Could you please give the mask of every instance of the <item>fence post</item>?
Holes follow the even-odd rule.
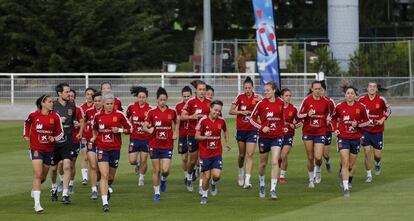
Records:
[[[11,104],[14,105],[14,98],[15,100],[14,95],[14,89],[15,91],[14,82],[14,76],[12,73],[10,78],[11,80],[11,91],[10,89],[11,93],[10,91],[11,95]]]
[[[307,73],[307,44],[305,40],[304,42],[304,69],[304,73]],[[307,77],[305,74],[304,78],[303,91],[303,96],[306,97],[307,92],[306,88],[307,90]]]
[[[165,74],[163,73],[161,73],[161,87],[165,88]]]
[[[87,73],[85,73],[85,88],[89,88],[89,74]]]
[[[239,72],[238,67],[238,61],[237,63],[238,59],[238,40],[239,39],[235,38],[234,45],[234,57],[235,71],[238,73]]]
[[[409,89],[409,94],[410,98],[412,98],[414,97],[413,80],[412,71],[413,73],[412,68],[412,57],[411,44],[411,40],[407,40],[408,44],[408,51],[409,67],[409,80],[410,84]]]
[[[239,95],[241,92],[241,75],[242,74],[238,73],[237,78],[238,93]]]
[[[213,66],[212,73],[216,73],[217,71],[216,72],[217,68],[217,49],[216,40],[214,40],[213,43]]]

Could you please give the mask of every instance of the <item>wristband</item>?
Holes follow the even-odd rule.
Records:
[[[124,130],[121,128],[119,128],[118,131],[118,133],[123,133]]]

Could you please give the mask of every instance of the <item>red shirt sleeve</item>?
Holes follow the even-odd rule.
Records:
[[[370,122],[369,119],[367,111],[365,106],[364,105],[360,105],[362,110],[361,111],[362,118],[361,121],[358,122],[358,127],[364,127],[368,126]]]
[[[240,96],[239,94],[232,103],[233,105],[238,106],[240,102],[240,98],[239,100]]]
[[[307,102],[307,98],[305,98],[302,103],[301,108],[300,106],[299,112],[297,116],[298,116],[298,118],[302,119],[307,117],[308,113]]]
[[[132,132],[132,126],[129,121],[124,114],[120,114],[121,116],[121,123],[123,127],[123,132],[126,134],[128,134]]]
[[[54,117],[55,126],[55,130],[54,137],[55,141],[57,141],[63,138],[64,133],[63,132],[63,128],[59,115],[55,114]]]
[[[341,106],[337,105],[334,110],[333,114],[332,115],[332,123],[333,131],[339,130],[338,129],[338,124],[337,126],[338,120],[338,113],[340,113],[339,107]]]
[[[32,121],[32,114],[29,114],[28,118],[25,120],[24,125],[24,132],[23,137],[30,137],[30,132]]]
[[[251,114],[250,119],[250,123],[256,128],[260,130],[261,130],[265,127],[263,126],[259,123],[257,119],[259,115],[259,114],[261,111],[261,106],[262,102],[259,102],[254,109]]]

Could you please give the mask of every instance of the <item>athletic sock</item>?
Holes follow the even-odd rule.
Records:
[[[349,188],[349,184],[348,180],[343,180],[342,183],[343,181],[343,186],[344,190],[348,190]]]
[[[239,168],[239,176],[244,176],[244,168]]]
[[[82,176],[82,180],[87,180],[88,178],[88,169],[86,168],[82,168],[81,171]]]
[[[69,186],[73,186],[74,184],[74,180],[70,180],[69,182]]]
[[[314,180],[314,171],[309,171],[308,173],[310,183],[311,182],[315,181]]]
[[[160,186],[153,186],[154,190],[154,193],[160,195]]]
[[[211,180],[211,185],[217,185],[218,181]]]
[[[65,175],[59,175],[59,178],[61,182],[63,182],[64,176]]]
[[[188,179],[188,181],[192,181],[193,174],[192,173],[188,173],[187,181]]]
[[[326,164],[330,164],[330,158],[329,157],[325,158],[324,156],[325,162]]]
[[[367,177],[372,177],[372,173],[371,170],[367,170],[366,173],[367,171]]]
[[[63,196],[68,196],[68,189],[63,189],[62,197]]]
[[[103,195],[101,196],[102,200],[102,205],[104,205],[108,204],[108,196],[107,195]]]
[[[202,197],[208,197],[208,189],[206,190],[202,190]]]
[[[187,178],[188,176],[188,172],[186,171],[184,171],[184,178]]]
[[[33,196],[35,205],[39,205],[40,203],[40,195],[41,191],[33,191]]]
[[[92,192],[97,192],[97,186],[92,186],[91,189]]]
[[[265,186],[265,176],[259,176],[260,184],[260,186]]]
[[[275,191],[277,184],[277,179],[271,179],[271,191]]]
[[[285,170],[281,170],[280,173],[280,178],[285,178],[286,172]]]
[[[381,161],[375,161],[375,165],[378,166],[382,165],[381,164]]]
[[[51,187],[53,191],[56,191],[58,186],[57,183],[52,183],[52,186]]]
[[[203,178],[202,180],[200,177],[199,181],[199,185],[201,188],[202,184]]]
[[[349,176],[349,184],[351,184],[353,179],[353,176]]]
[[[250,184],[250,179],[251,175],[250,174],[246,174],[245,177],[245,184]]]
[[[161,176],[161,181],[166,181],[167,179],[167,177],[163,176]]]
[[[139,174],[139,179],[141,179],[139,180],[144,179],[144,174]]]

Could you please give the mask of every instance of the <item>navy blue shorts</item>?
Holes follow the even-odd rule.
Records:
[[[324,136],[315,136],[307,135],[303,135],[302,138],[303,141],[308,141],[310,140],[314,142],[315,143],[325,144],[326,140],[326,137]]]
[[[191,153],[198,151],[198,142],[195,138],[194,136],[188,136],[188,151]]]
[[[187,154],[188,152],[188,141],[187,137],[179,137],[178,142],[178,153],[181,154]]]
[[[199,161],[201,168],[201,172],[209,171],[210,170],[215,169],[219,169],[221,170],[223,166],[222,160],[222,156],[221,155],[210,158],[200,158],[200,161]]]
[[[148,140],[130,140],[129,146],[128,153],[145,152],[149,152],[149,148],[148,144],[149,144]]]
[[[36,150],[30,150],[30,154],[31,160],[42,160],[43,162],[43,164],[50,166],[52,162],[53,158],[53,152],[44,152]]]
[[[293,145],[293,140],[294,142],[293,136],[289,135],[291,136],[284,136],[283,139],[283,144],[281,145],[285,146],[289,146],[292,147]]]
[[[271,147],[278,147],[282,148],[283,144],[283,137],[277,137],[275,138],[259,138],[259,151],[261,154],[269,152],[271,149]]]
[[[358,154],[360,150],[361,139],[346,139],[338,138],[337,140],[337,144],[338,152],[339,152],[344,149],[348,149],[352,154]]]
[[[326,134],[325,139],[325,146],[327,146],[331,145],[332,141],[332,131],[328,131]]]
[[[108,162],[110,167],[115,168],[119,167],[118,166],[119,161],[120,157],[120,150],[112,150],[108,151],[101,149],[97,148],[97,154],[98,163],[101,162]]]
[[[96,146],[93,144],[95,143],[89,142],[87,144],[87,152],[92,152],[96,153],[97,151]]]
[[[72,158],[76,159],[78,156],[81,148],[81,144],[79,142],[78,144],[74,143],[73,146],[73,150],[72,148],[71,154]]]
[[[257,143],[257,139],[258,135],[257,131],[237,131],[236,134],[236,140],[240,142],[251,143]]]
[[[150,159],[172,159],[173,151],[173,149],[164,149],[150,148],[149,151],[150,155]]]
[[[372,146],[374,149],[381,150],[383,149],[383,134],[382,132],[376,133],[366,132],[368,131],[363,131],[362,146]]]

